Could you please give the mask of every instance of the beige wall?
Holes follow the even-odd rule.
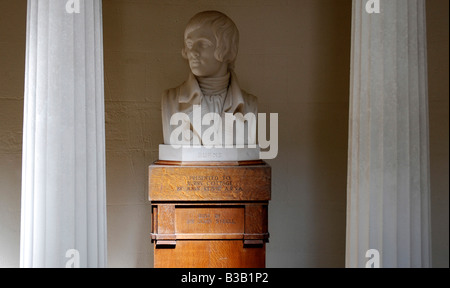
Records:
[[[430,140],[431,190],[432,251],[433,263],[433,267],[449,267],[449,1],[443,0],[427,0],[428,59],[429,81]]]
[[[162,139],[160,112],[160,95],[164,89],[176,86],[186,79],[188,68],[180,54],[184,26],[190,17],[200,10],[214,9],[226,12],[236,23],[242,35],[236,71],[243,88],[259,97],[260,112],[279,113],[279,156],[270,162],[273,170],[273,194],[269,212],[270,242],[267,246],[267,263],[269,267],[344,267],[345,241],[346,188],[351,0],[200,0],[196,1],[182,0],[161,1],[153,0],[107,0],[103,2],[104,22],[108,226],[108,259],[110,267],[152,267],[152,249],[150,241],[150,208],[147,198],[147,168],[157,157],[157,148]],[[0,267],[13,267],[19,264],[20,193],[24,59],[26,0],[0,0]],[[432,185],[433,246],[434,265],[448,266],[448,0],[429,0],[430,106]]]
[[[0,267],[15,267],[19,266],[20,218],[21,168],[23,108],[25,53],[26,19],[26,0],[16,1],[0,0]]]

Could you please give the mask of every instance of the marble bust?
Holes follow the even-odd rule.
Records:
[[[206,114],[218,115],[223,120],[227,115],[257,115],[257,99],[240,88],[237,78],[234,72],[234,65],[238,52],[239,32],[234,22],[226,15],[217,11],[205,11],[197,14],[189,21],[184,33],[184,47],[181,55],[189,62],[190,72],[187,80],[179,86],[165,91],[162,97],[162,117],[164,140],[164,144],[174,144],[173,134],[177,128],[187,130],[179,138],[187,144],[193,142],[204,146],[205,140],[203,133],[205,122],[203,121],[200,126],[193,125],[196,111],[201,111],[202,120]],[[256,144],[256,128],[250,127],[249,121],[241,120],[248,123],[246,133],[255,134],[254,137],[235,138],[233,143],[240,142],[247,144]],[[178,125],[178,121],[173,121],[172,116],[181,114],[186,115],[184,124]],[[225,137],[217,137],[223,135],[226,129],[219,128],[216,137],[222,143]],[[236,117],[236,122],[243,118]]]

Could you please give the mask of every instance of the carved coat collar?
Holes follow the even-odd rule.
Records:
[[[191,71],[187,80],[180,86],[179,95],[179,103],[195,105],[201,105],[201,102],[203,95],[197,80]],[[223,111],[226,113],[235,113],[244,103],[244,98],[241,90],[238,83],[235,73],[231,70],[230,83],[224,105]]]

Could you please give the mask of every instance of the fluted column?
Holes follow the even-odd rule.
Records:
[[[426,35],[425,12],[425,0],[380,0],[380,13],[368,13],[365,0],[353,0],[352,47],[348,175],[346,267],[365,267],[371,256],[365,253],[370,249],[378,250],[380,258],[380,267],[429,267],[431,262],[430,239],[430,212],[428,115]]]
[[[103,60],[101,0],[68,1],[64,0],[28,0],[26,63],[24,112],[22,185],[21,251],[21,267],[106,267],[106,210],[105,187],[105,150]]]

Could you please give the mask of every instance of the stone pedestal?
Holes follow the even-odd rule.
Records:
[[[174,267],[185,268],[265,268],[265,244],[268,240],[268,202],[271,196],[271,167],[262,161],[238,162],[173,162],[166,161],[153,163],[149,169],[149,197],[152,204],[152,240],[154,244],[154,268]]]
[[[228,148],[224,147],[218,148],[206,148],[202,146],[182,146],[178,148],[175,148],[171,145],[159,145],[159,160],[163,161],[202,162],[219,162],[242,161],[255,161],[260,159],[260,147],[251,148],[247,147],[241,148]]]

